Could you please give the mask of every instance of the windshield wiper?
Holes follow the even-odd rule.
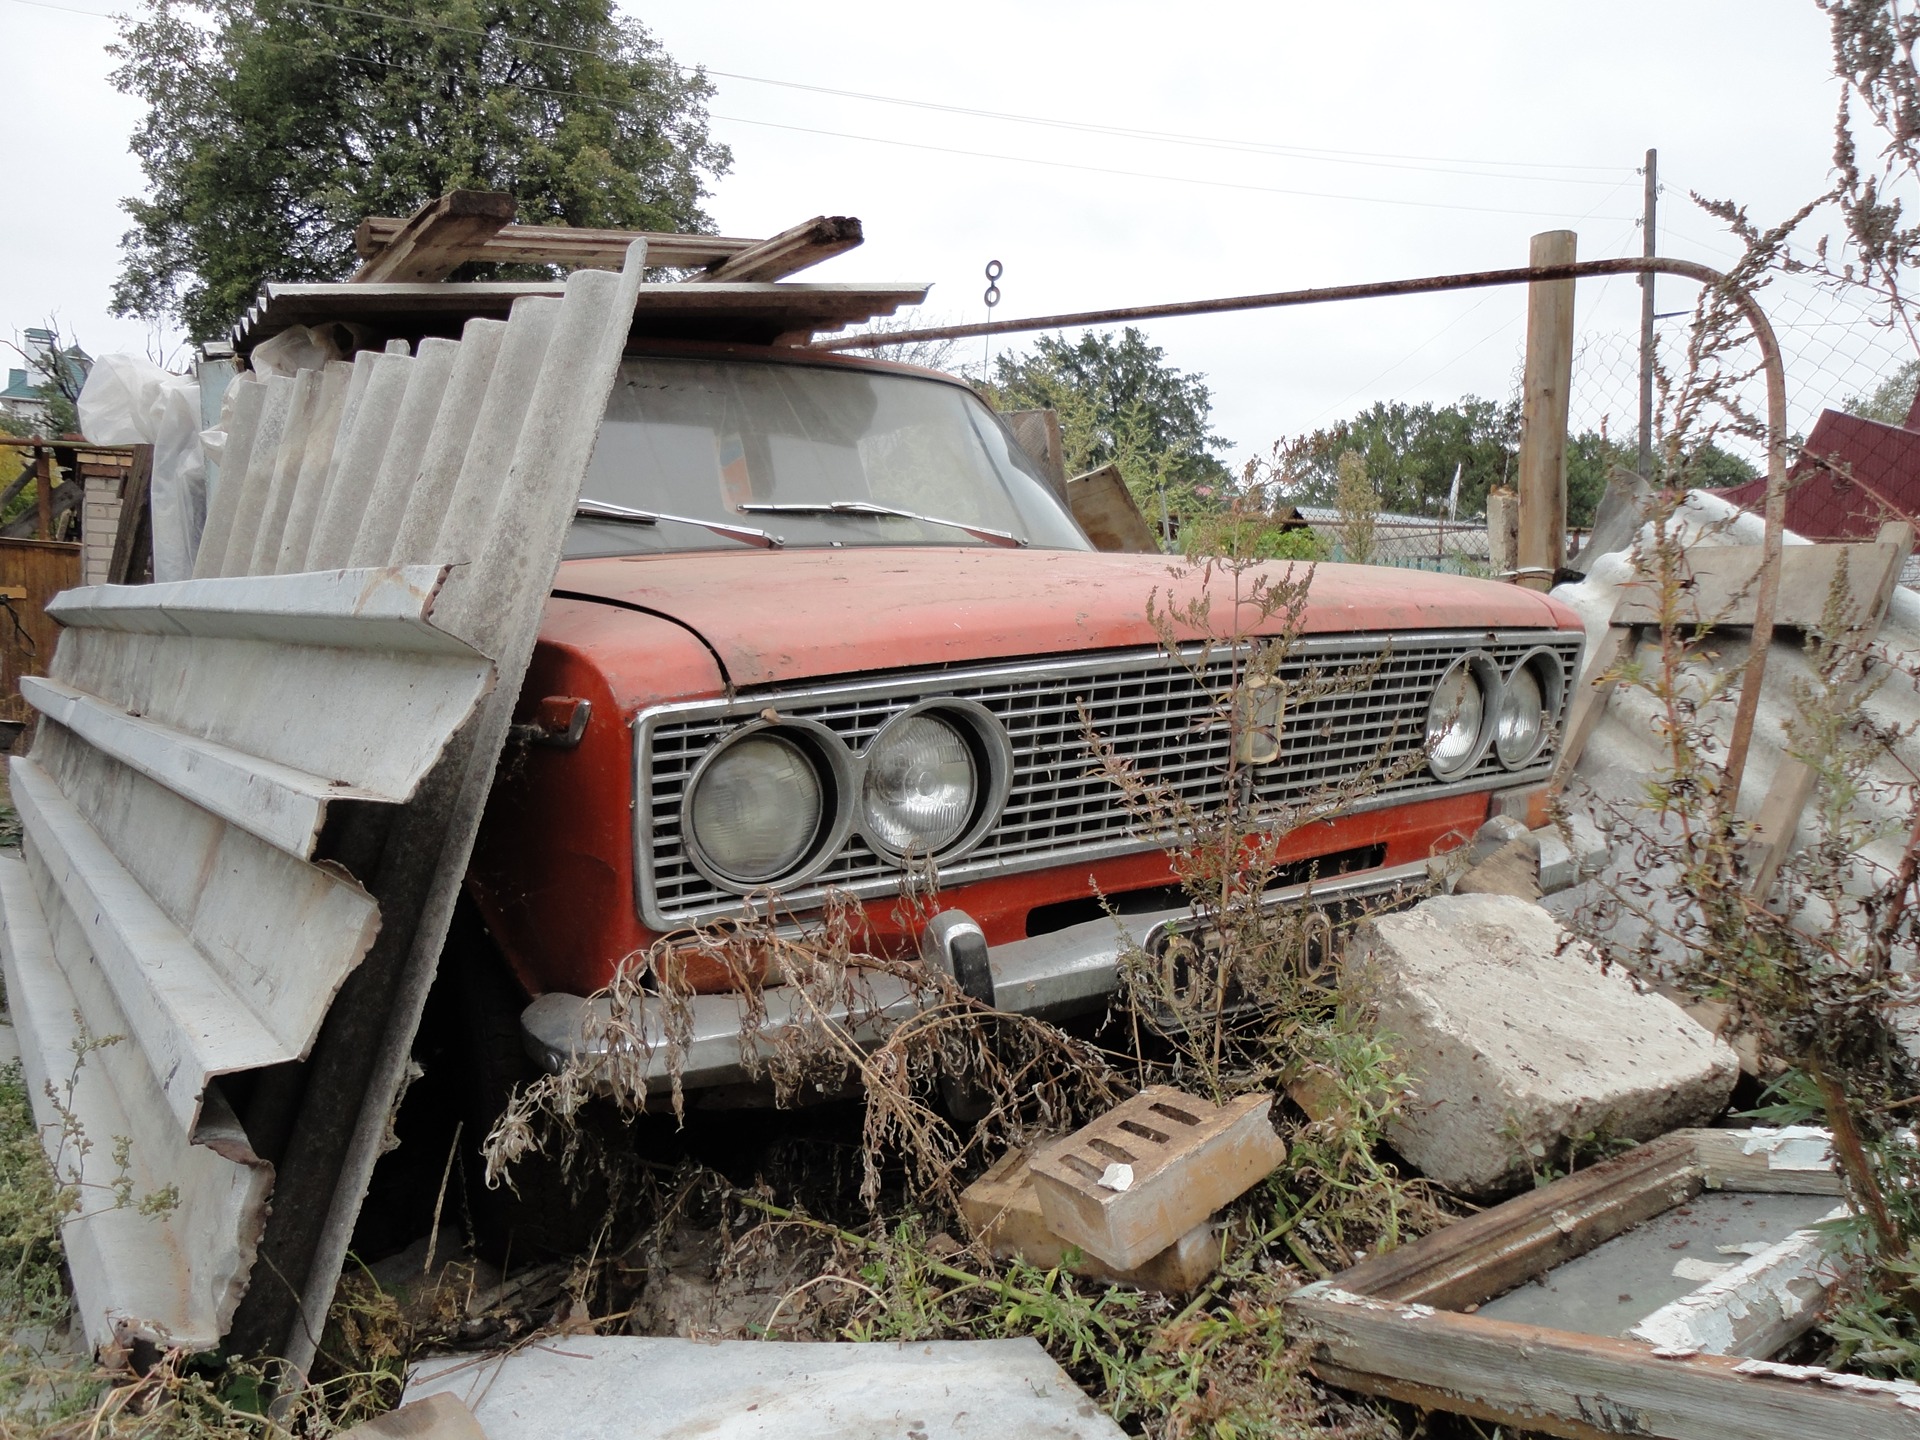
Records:
[[[927,515],[901,508],[863,501],[843,501],[779,503],[744,502],[735,507],[743,513],[794,514],[839,514],[907,519],[933,525],[955,528],[992,544],[1005,548],[1022,548],[1029,542],[1006,531],[977,526],[967,522]]]
[[[699,527],[720,535],[762,548],[779,548],[784,545],[784,538],[764,530],[700,518],[635,509],[583,496],[576,504],[575,516],[580,517],[652,525],[663,521]]]

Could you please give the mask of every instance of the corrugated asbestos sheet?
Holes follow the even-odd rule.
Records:
[[[318,371],[237,382],[222,486],[190,581],[69,591],[50,608],[65,628],[48,676],[23,685],[43,720],[30,755],[12,760],[12,792],[26,828],[22,858],[0,861],[0,956],[37,1113],[61,1176],[77,1185],[78,1210],[65,1229],[81,1318],[92,1341],[211,1347],[223,1338],[307,1363],[376,1157],[632,315],[643,257],[637,245],[624,272],[578,271],[560,295],[520,298],[507,319],[474,319],[458,339],[424,339],[416,353],[366,353]]]
[[[1875,642],[1891,663],[1877,670],[1880,681],[1861,706],[1862,719],[1893,743],[1873,761],[1851,798],[1851,815],[1868,829],[1855,857],[1863,890],[1881,885],[1899,864],[1905,844],[1908,803],[1920,761],[1920,594],[1897,588]],[[1623,685],[1616,688],[1578,763],[1567,801],[1605,829],[1616,815],[1632,815],[1645,804],[1647,781],[1672,766],[1662,739],[1662,716],[1653,697],[1644,689]],[[1791,730],[1802,705],[1796,688],[1814,680],[1802,635],[1782,630],[1771,646],[1741,800],[1742,814],[1752,816],[1790,752]],[[1589,629],[1590,664],[1625,584],[1643,583],[1628,551],[1598,557],[1584,583],[1556,588],[1552,594],[1579,609]],[[1741,512],[1716,495],[1697,491],[1688,497],[1676,526],[1688,546],[1758,545],[1764,532],[1759,516]],[[1703,694],[1743,669],[1748,654],[1744,630],[1729,628],[1714,631],[1708,642],[1690,647],[1681,674]],[[1624,833],[1616,835],[1612,860],[1594,882],[1594,889],[1610,893],[1628,878],[1647,878],[1647,859]],[[1821,840],[1813,805],[1802,814],[1795,848],[1806,849]],[[1725,702],[1707,711],[1716,738],[1723,744],[1731,730],[1732,706]],[[1658,634],[1643,637],[1639,657],[1651,671],[1658,663]],[[1570,910],[1586,896],[1583,889],[1550,898],[1549,905]],[[1789,531],[1787,544],[1807,543]]]

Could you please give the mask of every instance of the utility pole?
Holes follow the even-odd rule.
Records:
[[[1650,483],[1652,478],[1653,412],[1655,337],[1655,275],[1650,271],[1641,274],[1639,282],[1642,289],[1638,469],[1641,479]],[[1657,150],[1650,148],[1645,153],[1644,185],[1643,256],[1652,257],[1656,254]]]

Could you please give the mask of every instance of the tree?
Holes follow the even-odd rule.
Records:
[[[705,106],[712,89],[701,71],[683,72],[641,24],[617,15],[610,0],[371,0],[364,6],[305,0],[146,0],[146,9],[122,22],[114,84],[149,107],[131,140],[151,193],[122,202],[135,223],[122,239],[124,265],[112,296],[115,314],[177,317],[197,339],[221,332],[246,307],[263,280],[339,280],[353,269],[352,231],[369,214],[406,214],[451,188],[495,189],[513,193],[523,222],[694,231],[712,228],[700,204],[732,161],[726,148],[710,140]]]
[[[1456,513],[1465,517],[1483,512],[1487,489],[1511,478],[1518,442],[1518,405],[1500,404],[1469,395],[1450,406],[1379,401],[1350,419],[1282,443],[1276,461],[1289,497],[1297,503],[1334,504],[1339,482],[1339,457],[1351,451],[1361,458],[1384,511],[1435,516],[1444,512],[1457,469],[1461,481]]]
[[[1903,426],[1911,409],[1920,386],[1920,359],[1910,359],[1900,365],[1876,386],[1870,395],[1857,395],[1845,402],[1844,408],[1848,413],[1896,426]]]
[[[1070,473],[1081,473],[1111,462],[1118,466],[1130,490],[1150,519],[1158,516],[1163,499],[1174,516],[1222,508],[1232,479],[1216,451],[1229,442],[1210,432],[1211,394],[1203,376],[1187,374],[1165,363],[1165,351],[1130,326],[1116,337],[1112,332],[1089,333],[1073,344],[1058,336],[1040,336],[1031,352],[997,356],[990,383],[983,387],[994,404],[1003,409],[1052,408],[1060,414],[1066,463]]]
[[[37,424],[0,414],[0,432],[22,436],[36,433],[49,437],[79,433],[77,401],[92,366],[92,358],[77,344],[63,340],[57,319],[49,318],[44,327],[26,330],[26,343],[5,342],[22,360],[44,410]]]

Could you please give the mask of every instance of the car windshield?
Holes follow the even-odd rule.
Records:
[[[960,386],[929,379],[849,368],[697,358],[630,358],[621,365],[581,497],[583,513],[575,519],[566,554],[575,557],[743,547],[753,541],[731,531],[763,532],[788,547],[875,545],[1026,545],[1055,549],[1088,549],[1086,541],[1034,463],[985,404]]]

